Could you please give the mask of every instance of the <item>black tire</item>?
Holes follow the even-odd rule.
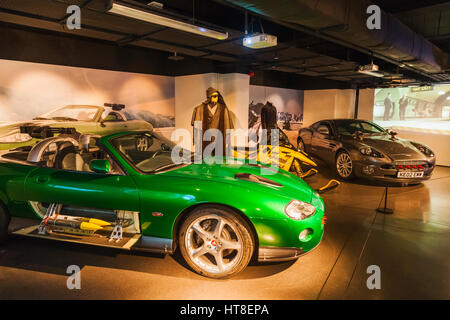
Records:
[[[6,241],[8,234],[8,228],[10,220],[10,216],[8,214],[6,210],[0,202],[0,244],[4,243]]]
[[[255,246],[253,235],[246,221],[236,213],[230,209],[217,206],[209,206],[199,208],[190,213],[182,223],[178,235],[178,242],[181,254],[188,265],[197,273],[204,276],[217,279],[223,279],[231,277],[237,274],[246,268],[252,257]],[[220,221],[224,221],[224,225],[219,237],[214,237],[214,233]],[[220,268],[216,256],[223,262],[223,269]],[[240,248],[232,249],[225,248],[230,244]],[[199,252],[205,252],[194,257],[195,248]],[[201,232],[195,231],[200,226]],[[228,258],[228,264],[225,263]]]
[[[338,178],[348,181],[353,179],[355,178],[354,171],[353,162],[350,155],[346,151],[342,150],[336,155],[334,169],[336,174]],[[345,167],[344,163],[348,163],[351,167],[350,168],[346,167],[346,169],[341,166],[344,165]],[[349,169],[349,174],[348,172]]]

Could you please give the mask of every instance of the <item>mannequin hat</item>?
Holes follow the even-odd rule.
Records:
[[[209,87],[206,91],[207,98],[210,98],[214,93],[218,93],[220,92],[216,89],[212,87]]]

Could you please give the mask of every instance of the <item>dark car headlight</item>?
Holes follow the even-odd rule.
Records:
[[[289,202],[289,203],[285,208],[285,214],[290,218],[294,220],[302,220],[307,218],[311,216],[315,213],[315,207],[312,205],[308,203],[301,201],[297,200],[293,200]]]
[[[425,146],[417,143],[411,142],[419,151],[428,157],[432,157],[434,156],[434,152],[433,154],[432,150]]]
[[[379,158],[383,158],[384,156],[380,152],[369,146],[364,146],[359,149],[360,153],[367,156]]]

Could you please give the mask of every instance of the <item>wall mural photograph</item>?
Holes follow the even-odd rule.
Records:
[[[294,145],[296,145],[297,134],[303,123],[303,91],[290,89],[250,85],[250,92],[249,115],[249,135],[256,133],[260,141],[262,129],[267,129],[280,128],[288,137],[290,142]]]
[[[20,126],[25,124],[34,125],[47,125],[55,127],[74,127],[82,133],[106,133],[129,129],[148,129],[150,124],[157,130],[167,135],[175,125],[174,81],[172,77],[82,68],[78,68],[16,61],[0,60],[0,67],[2,74],[0,81],[0,149],[5,150],[15,145],[19,146],[28,143],[34,143],[27,134],[20,134]],[[104,103],[122,105],[106,107]]]
[[[382,126],[389,127],[406,128],[413,131],[418,131],[431,132],[445,134],[450,134],[450,85],[437,85],[433,86],[410,87],[400,88],[384,88],[375,90],[374,109],[373,119]]]

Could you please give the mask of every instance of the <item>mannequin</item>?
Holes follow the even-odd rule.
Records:
[[[196,121],[201,121],[202,124],[200,136],[203,137],[204,132],[209,129],[217,129],[222,133],[223,141],[223,153],[225,156],[226,138],[226,129],[234,129],[234,124],[229,109],[228,109],[222,96],[219,91],[211,87],[209,87],[206,92],[207,99],[199,105],[195,107],[192,116],[191,124],[193,127]],[[206,141],[202,141],[202,153],[206,146],[212,142]],[[194,145],[196,134],[194,126]]]
[[[270,144],[271,142],[271,130],[274,129],[278,129],[277,120],[277,110],[275,106],[269,101],[267,101],[263,108],[261,110],[261,123],[262,129],[266,129],[267,131],[267,143]]]

